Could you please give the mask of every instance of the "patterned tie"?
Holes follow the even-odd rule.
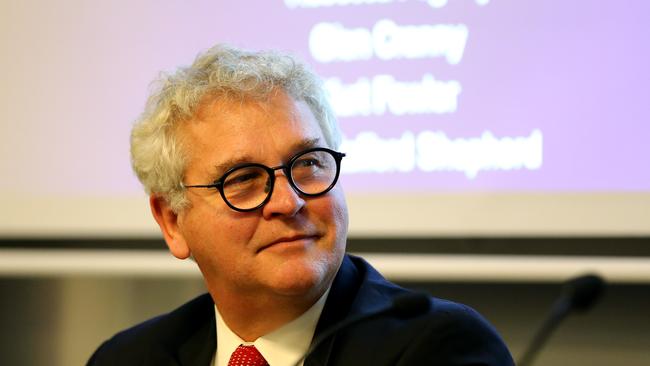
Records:
[[[269,366],[268,362],[264,358],[258,350],[252,345],[248,346],[244,345],[239,345],[237,349],[233,352],[227,366]]]

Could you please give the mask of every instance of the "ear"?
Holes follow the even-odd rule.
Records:
[[[153,215],[160,228],[169,249],[174,256],[180,259],[185,259],[189,257],[191,253],[190,249],[186,242],[184,237],[179,229],[178,222],[178,214],[172,210],[166,199],[155,194],[150,196],[150,207]]]

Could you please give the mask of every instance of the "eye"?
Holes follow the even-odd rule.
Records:
[[[258,168],[244,168],[233,171],[225,180],[224,183],[224,188],[249,185],[264,179],[264,171]]]
[[[308,157],[301,158],[294,162],[294,166],[297,167],[321,167],[322,163],[319,159],[314,156],[306,156]]]
[[[228,180],[228,183],[232,183],[236,184],[237,183],[241,183],[254,179],[260,175],[256,172],[250,172],[252,173],[242,174],[234,177]]]

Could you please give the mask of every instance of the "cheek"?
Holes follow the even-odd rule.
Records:
[[[345,219],[346,225],[348,220],[348,210],[346,201],[344,193],[340,185],[338,185],[332,189],[335,204],[342,217]]]
[[[347,235],[349,218],[348,215],[348,210],[344,194],[341,188],[337,186],[328,193],[329,198],[329,204],[328,211],[333,225],[336,232],[337,240],[340,241],[345,242]]]
[[[195,205],[190,209],[191,213],[184,218],[183,222],[179,223],[182,229],[188,245],[196,256],[202,256],[206,254],[212,256],[216,253],[221,256],[227,254],[231,248],[235,249],[242,249],[254,234],[258,219],[252,215],[247,215],[233,211],[228,208],[223,209],[215,208],[204,204],[202,205]]]

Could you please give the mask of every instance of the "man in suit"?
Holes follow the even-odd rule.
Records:
[[[121,332],[103,344],[90,359],[88,365],[302,365],[313,338],[344,320],[377,312],[391,305],[394,297],[407,292],[385,280],[363,260],[345,255],[348,221],[347,207],[340,185],[336,185],[345,154],[336,151],[341,139],[336,121],[316,76],[289,56],[263,52],[249,52],[217,45],[198,57],[190,67],[179,69],[175,74],[163,77],[159,90],[150,97],[146,110],[132,131],[131,146],[133,168],[149,194],[152,213],[172,254],[181,259],[192,258],[201,270],[209,293],[172,312]],[[425,312],[404,317],[387,314],[349,327],[324,340],[304,361],[304,365],[512,365],[508,350],[491,326],[474,311],[456,303],[430,298]]]

